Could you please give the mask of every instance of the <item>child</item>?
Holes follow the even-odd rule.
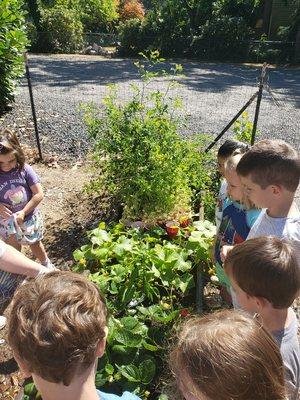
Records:
[[[43,224],[42,217],[37,207],[43,198],[43,191],[38,177],[34,171],[25,161],[24,153],[15,134],[6,129],[0,136],[0,235],[5,242],[20,250],[22,244],[29,245],[34,256],[39,260],[41,264],[47,267],[53,267],[48,258],[43,245],[41,241],[43,237]]]
[[[11,298],[17,286],[26,276],[31,277],[44,273],[49,272],[49,269],[36,263],[29,259],[9,245],[0,240],[0,307],[2,307],[5,302]],[[6,325],[6,318],[0,314],[0,330]]]
[[[118,400],[140,400],[136,395],[125,392],[121,397],[97,391],[95,385],[95,374],[98,358],[103,356],[105,349],[107,330],[107,311],[105,303],[96,286],[83,276],[68,271],[60,272],[54,271],[30,281],[19,287],[14,297],[8,321],[8,341],[21,370],[27,377],[32,376],[33,380],[41,394],[43,400]]]
[[[249,152],[242,158],[237,167],[237,171],[245,188],[247,196],[256,206],[264,209],[249,233],[248,238],[252,238],[266,235],[270,235],[293,240],[298,249],[298,256],[300,256],[300,213],[294,201],[295,193],[299,184],[300,174],[300,158],[296,151],[289,145],[283,141],[277,140],[262,140],[253,146]]]
[[[296,400],[299,392],[300,376],[300,356],[299,344],[297,336],[297,319],[294,311],[290,308],[295,298],[299,295],[300,285],[300,264],[295,250],[290,242],[271,236],[246,240],[248,241],[236,246],[228,253],[224,265],[225,270],[229,277],[239,305],[245,310],[253,314],[258,313],[262,321],[263,326],[271,333],[279,345],[285,368],[285,375],[290,399]]]
[[[238,150],[243,153],[247,151],[249,147],[247,144],[230,139],[228,139],[221,145],[218,151],[217,157],[218,169],[220,174],[222,178],[217,202],[215,214],[216,224],[218,230],[221,223],[223,204],[227,196],[227,184],[224,178],[224,166],[229,157],[233,155],[234,152]]]
[[[230,282],[223,269],[221,255],[222,246],[225,244],[232,245],[243,242],[247,237],[252,226],[259,215],[260,211],[251,206],[248,200],[244,195],[242,185],[239,177],[236,171],[236,167],[243,155],[240,153],[229,158],[225,164],[225,176],[228,187],[227,192],[230,199],[226,199],[223,205],[223,210],[222,221],[217,236],[215,244],[215,254],[216,272],[220,283],[223,287],[221,293],[226,301],[226,295],[225,288],[230,292]],[[232,300],[235,307],[234,298]]]
[[[270,335],[258,324],[256,320],[246,315],[241,311],[231,311],[227,310],[189,320],[181,329],[178,342],[170,357],[170,365],[175,376],[178,387],[183,396],[187,400],[202,400],[207,399],[216,400],[285,400],[285,394],[282,361],[277,345]]]

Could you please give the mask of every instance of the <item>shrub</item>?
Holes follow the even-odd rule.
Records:
[[[82,47],[83,43],[83,27],[78,15],[78,12],[74,9],[68,9],[63,6],[59,5],[43,10],[40,23],[42,32],[40,34],[40,41],[39,39],[41,50],[47,52],[51,52],[64,53],[62,52],[70,53],[74,52]]]
[[[125,0],[124,4],[121,6],[120,11],[120,17],[121,21],[125,21],[131,19],[140,19],[140,20],[144,19],[145,13],[143,5],[137,0]]]
[[[84,31],[97,32],[110,32],[115,26],[119,17],[118,10],[119,0],[79,0],[79,11],[81,15],[81,20],[84,26]]]
[[[145,51],[152,47],[155,38],[152,32],[148,28],[146,19],[142,20],[138,19],[130,19],[119,24],[118,31],[120,44],[118,48],[118,53],[121,55],[131,56],[138,55],[140,52]]]
[[[197,143],[182,139],[178,131],[179,121],[174,115],[180,106],[180,99],[172,99],[169,94],[171,88],[174,84],[174,78],[168,81],[165,91],[147,92],[146,88],[151,80],[158,77],[160,73],[157,69],[157,64],[163,60],[158,58],[158,52],[152,51],[148,60],[151,69],[147,70],[144,64],[137,62],[142,78],[142,86],[132,86],[133,92],[132,99],[121,105],[118,100],[116,88],[112,87],[104,102],[104,111],[99,110],[96,106],[92,105],[86,109],[85,118],[90,134],[95,142],[95,156],[102,175],[94,189],[105,187],[112,194],[124,205],[123,217],[133,220],[144,220],[152,222],[169,219],[181,213],[189,213],[191,206],[192,189],[195,182],[203,187],[209,182],[210,178],[203,171],[207,172],[206,160],[211,157],[198,150]],[[181,71],[181,66],[175,65],[172,70],[174,75]],[[192,165],[197,160],[198,165]],[[162,71],[163,76],[167,73]]]
[[[26,49],[27,41],[25,30],[25,26],[24,13],[22,9],[23,2],[20,0],[2,0],[0,3],[0,115],[6,110],[9,103],[13,101],[14,97],[14,92],[18,78],[23,75],[24,67],[24,63],[23,54]]]
[[[232,60],[236,61],[244,59],[247,54],[249,42],[252,32],[243,19],[243,18],[223,16],[221,17],[216,17],[209,21],[201,27],[199,36],[194,38],[191,48],[191,53],[205,59],[226,60]]]

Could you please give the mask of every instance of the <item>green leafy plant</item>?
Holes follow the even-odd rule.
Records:
[[[250,121],[248,112],[245,111],[242,115],[240,119],[237,120],[234,124],[233,130],[235,135],[235,138],[239,141],[251,144],[252,133],[253,129],[253,123],[254,122]],[[260,132],[256,130],[256,136],[260,134]]]
[[[174,326],[179,318],[190,314],[186,307],[191,307],[190,297],[194,289],[194,272],[197,265],[206,273],[210,267],[209,254],[215,233],[215,227],[207,221],[197,222],[187,226],[181,221],[185,228],[179,228],[177,236],[170,241],[164,228],[157,227],[150,230],[138,228],[128,228],[119,223],[109,229],[102,223],[95,229],[88,233],[89,243],[74,252],[75,265],[73,270],[80,272],[89,269],[91,280],[96,283],[105,295],[111,314],[106,353],[99,362],[95,383],[109,392],[119,393],[127,389],[138,393],[145,399],[154,388],[163,366],[169,340]]]
[[[25,29],[25,14],[23,8],[23,0],[2,0],[0,3],[0,115],[5,111],[14,98],[14,93],[18,80],[22,75],[24,71],[24,61],[23,54],[26,49],[27,41]]]
[[[176,82],[176,77],[182,70],[181,65],[175,64],[169,72],[158,67],[166,60],[159,57],[159,51],[151,51],[148,56],[144,56],[145,62],[137,62],[136,65],[139,70],[141,78],[141,85],[132,85],[132,97],[128,102],[121,104],[118,100],[116,86],[110,87],[109,95],[104,99],[104,110],[92,104],[85,108],[85,120],[91,137],[95,142],[94,148],[96,164],[101,174],[93,186],[94,190],[105,188],[118,199],[124,206],[123,219],[150,221],[154,223],[171,219],[181,214],[190,213],[191,207],[192,189],[196,186],[209,186],[210,177],[203,173],[211,157],[203,152],[203,136],[197,140],[184,140],[179,132],[179,120],[178,113],[181,108],[180,98],[172,98],[170,93]],[[149,91],[148,88],[153,79],[161,79],[167,76],[164,90]]]
[[[63,5],[58,5],[48,8],[44,8],[41,12],[40,28],[41,30],[39,38],[39,45],[44,51],[61,53],[64,52],[71,53],[81,48],[83,44],[83,27],[76,9],[67,8]]]

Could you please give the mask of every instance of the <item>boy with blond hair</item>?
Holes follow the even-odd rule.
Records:
[[[229,278],[238,303],[245,310],[260,318],[264,327],[271,333],[279,345],[285,368],[286,385],[289,399],[294,400],[298,399],[300,380],[300,363],[299,344],[297,336],[297,318],[291,306],[295,298],[299,295],[300,287],[300,266],[294,246],[290,241],[270,236],[266,236],[248,240],[234,247],[228,254],[225,260],[224,268]]]
[[[106,394],[95,389],[95,374],[98,358],[103,356],[105,349],[107,330],[107,311],[105,303],[96,286],[83,276],[70,272],[60,272],[54,271],[25,283],[16,292],[12,303],[10,315],[8,319],[8,341],[13,351],[14,356],[21,370],[26,377],[32,376],[34,382],[44,400],[140,400],[136,395],[126,392],[120,397],[113,394]]]

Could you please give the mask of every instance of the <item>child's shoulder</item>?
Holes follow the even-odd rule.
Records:
[[[133,394],[129,392],[124,392],[122,396],[120,396],[113,394],[105,393],[101,391],[98,391],[98,393],[100,397],[101,400],[140,400],[140,398]]]

